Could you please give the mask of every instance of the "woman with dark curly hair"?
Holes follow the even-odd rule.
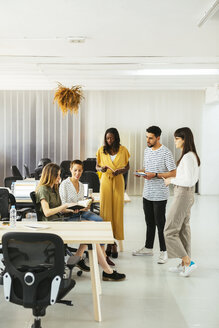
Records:
[[[120,144],[120,138],[117,129],[113,128],[110,128],[106,130],[104,138],[104,146],[100,147],[97,152],[97,164],[96,169],[103,173],[101,177],[100,194],[100,216],[106,221],[111,221],[113,230],[114,238],[118,240],[124,240],[123,216],[124,200],[124,179],[123,174],[129,170],[129,159],[130,155],[127,149]],[[107,254],[108,256],[111,252],[115,259],[118,255],[116,245],[113,246],[111,251],[111,245],[108,245]]]

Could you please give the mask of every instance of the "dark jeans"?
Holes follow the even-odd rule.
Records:
[[[145,215],[145,219],[147,227],[146,232],[146,240],[145,247],[151,249],[153,248],[154,241],[155,235],[156,227],[157,225],[160,248],[160,251],[166,251],[166,248],[164,236],[164,228],[166,220],[165,214],[166,210],[166,206],[167,200],[161,201],[150,201],[144,198],[143,199],[143,207]]]

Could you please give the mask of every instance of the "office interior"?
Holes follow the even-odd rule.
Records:
[[[40,159],[47,157],[59,165],[64,160],[94,158],[97,150],[102,145],[105,130],[110,127],[117,127],[123,144],[131,153],[127,190],[132,202],[125,204],[124,220],[125,224],[124,252],[120,253],[116,263],[127,275],[127,280],[120,283],[103,283],[101,300],[103,321],[99,324],[94,321],[89,273],[76,278],[76,286],[69,295],[73,299],[74,307],[70,308],[60,305],[50,306],[42,323],[43,326],[84,327],[130,327],[134,324],[141,328],[148,324],[152,327],[189,328],[195,327],[208,328],[218,328],[219,320],[216,305],[218,301],[218,265],[217,261],[218,247],[219,180],[217,172],[219,163],[218,140],[219,110],[219,2],[210,0],[178,1],[121,0],[108,2],[104,0],[65,1],[30,1],[22,0],[18,3],[14,2],[1,3],[0,40],[0,128],[1,133],[0,152],[0,186],[4,185],[4,178],[11,175],[11,166],[16,165],[24,176],[24,163],[33,172]],[[199,186],[192,212],[192,248],[199,267],[191,278],[183,280],[168,273],[168,267],[172,260],[163,265],[156,264],[156,255],[159,251],[157,238],[153,258],[133,258],[132,251],[143,246],[145,229],[142,201],[143,179],[136,179],[132,172],[142,167],[144,150],[146,146],[146,127],[157,124],[162,130],[161,142],[171,150],[176,161],[180,153],[175,149],[173,134],[178,127],[188,126],[193,131],[198,153],[201,159]],[[53,100],[58,81],[66,86],[82,85],[84,96],[77,115],[68,113],[64,115]],[[0,287],[0,320],[5,327],[29,327],[32,320],[32,312],[4,301],[3,291]],[[167,212],[172,200],[171,191]]]

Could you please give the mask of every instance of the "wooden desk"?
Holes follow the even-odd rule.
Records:
[[[93,193],[92,196],[94,199],[93,203],[94,202],[95,203],[99,203],[100,201],[100,193]],[[124,196],[124,203],[126,203],[131,202],[131,201],[127,193],[125,191]]]
[[[111,223],[109,222],[39,222],[38,225],[44,225],[49,228],[43,229],[29,228],[27,227],[28,223],[26,222],[17,222],[16,228],[12,229],[8,226],[3,225],[0,222],[0,241],[4,233],[11,231],[22,232],[32,232],[49,233],[53,233],[59,235],[63,239],[64,243],[82,243],[89,244],[89,250],[88,248],[91,274],[92,292],[93,296],[94,316],[95,320],[101,322],[101,313],[100,300],[99,296],[101,293],[101,288],[99,272],[96,249],[96,244],[105,243],[112,244],[114,240],[112,232]],[[37,225],[37,222],[30,222],[29,224]]]

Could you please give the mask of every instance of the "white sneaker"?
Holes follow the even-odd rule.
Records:
[[[149,248],[144,247],[140,249],[133,252],[132,255],[135,256],[149,255],[149,256],[153,255],[153,249],[149,249]]]
[[[197,269],[198,266],[192,261],[191,262],[189,266],[185,266],[184,265],[183,270],[184,271],[180,272],[180,276],[185,277],[191,276],[189,275],[196,269]]]
[[[167,262],[168,258],[167,251],[160,251],[160,255],[157,262],[159,264],[163,264]]]
[[[183,268],[182,263],[179,264],[175,267],[170,267],[168,270],[173,273],[179,273],[183,271],[184,267]]]

